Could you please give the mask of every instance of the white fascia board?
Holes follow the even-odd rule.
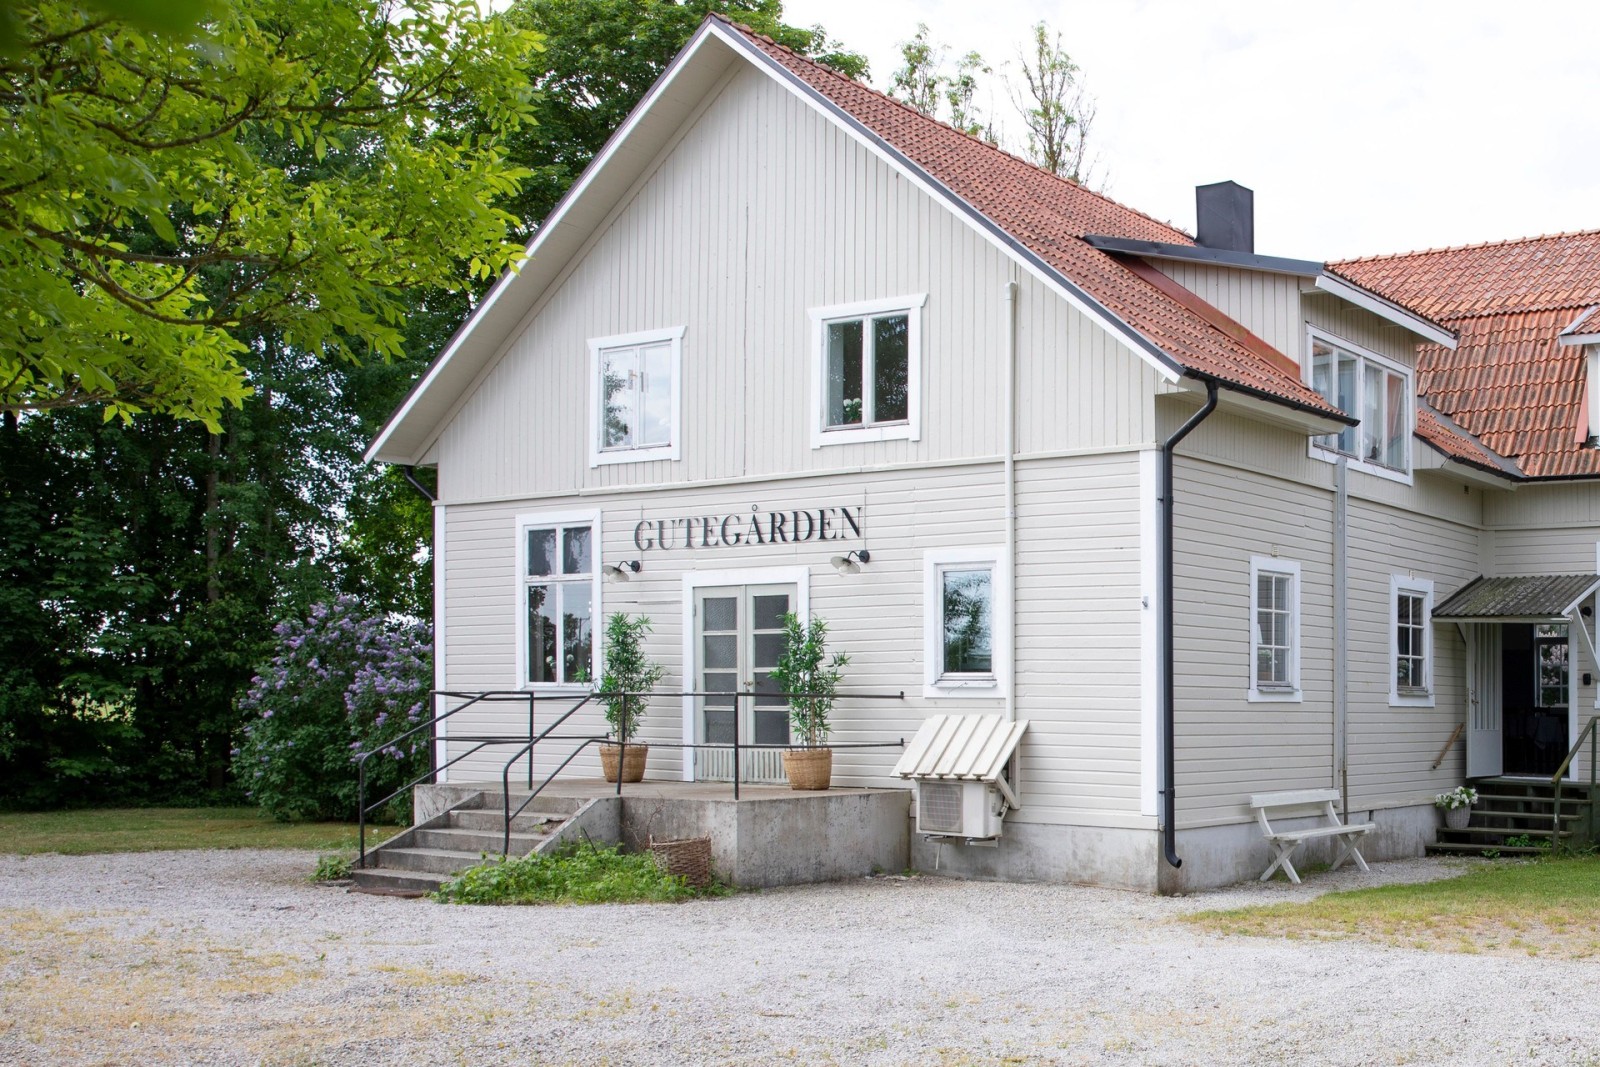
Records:
[[[1457,335],[1402,307],[1371,292],[1326,272],[1316,276],[1313,284],[1316,288],[1345,300],[1430,341],[1453,351],[1458,347]]]
[[[1600,590],[1600,578],[1595,583],[1591,584],[1587,589],[1570,603],[1561,613],[1565,617],[1573,617],[1583,602]]]
[[[597,177],[623,148],[630,136],[660,98],[668,92],[683,70],[700,51],[718,24],[712,21],[703,26],[673,61],[641,102],[637,105],[539,227],[520,260],[503,275],[408,394],[399,409],[392,414],[363,456],[363,462],[371,462],[379,458],[395,433],[466,345],[504,295],[524,277],[521,268],[534,259],[555,234],[560,233],[566,218]],[[497,337],[491,344],[497,351],[506,339]],[[387,462],[407,462],[403,458],[390,456]]]
[[[959,218],[980,235],[1150,365],[1167,382],[1177,381],[1185,370],[1182,364],[1075,284],[957,194],[949,189],[839,106],[749,42],[742,35],[716,21],[708,29],[752,59],[755,65],[818,113],[838,124],[856,141],[929,196],[947,204]]]
[[[1584,333],[1582,334],[1564,334],[1559,337],[1559,345],[1564,346],[1582,346],[1592,344],[1600,344],[1600,333]]]

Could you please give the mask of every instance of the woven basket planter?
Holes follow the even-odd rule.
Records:
[[[663,841],[651,839],[648,846],[659,870],[666,874],[682,877],[687,885],[696,888],[703,888],[711,883],[711,839],[707,837]]]
[[[648,751],[648,745],[631,743],[626,746],[626,752],[623,758],[623,783],[635,783],[643,780]],[[619,749],[624,747],[610,742],[599,745],[603,773],[606,782],[616,782],[618,778]]]
[[[824,748],[811,749],[794,749],[782,751],[782,761],[791,789],[798,790],[825,790],[830,787],[831,779],[832,749]]]

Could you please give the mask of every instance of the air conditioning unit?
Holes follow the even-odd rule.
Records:
[[[928,835],[953,836],[971,839],[986,839],[1000,836],[1003,829],[1003,820],[1011,805],[996,787],[982,782],[919,780],[915,784],[918,833]]]
[[[1000,715],[939,715],[925,721],[892,773],[913,782],[916,796],[916,831],[922,835],[992,843],[1002,835],[1004,816],[1013,808],[1020,808],[1016,748],[1029,723],[1010,721]]]

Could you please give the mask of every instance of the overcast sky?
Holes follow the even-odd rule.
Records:
[[[992,64],[1012,61],[1037,20],[1057,29],[1100,104],[1090,154],[1099,154],[1111,197],[1193,232],[1193,186],[1231,178],[1255,190],[1257,252],[1320,260],[1600,227],[1600,1],[1434,2],[1427,0],[1339,3],[1110,0],[785,0],[785,22],[821,25],[871,61],[873,86],[884,89],[899,62],[898,45],[926,21],[935,41],[950,44],[949,59],[975,48]],[[1002,88],[995,87],[991,109],[1014,139],[1022,129]]]

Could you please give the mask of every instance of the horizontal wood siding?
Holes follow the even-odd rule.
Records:
[[[643,570],[629,582],[602,585],[603,612],[646,613],[654,623],[648,652],[668,669],[662,688],[682,688],[682,594],[684,573],[767,567],[807,567],[812,613],[830,621],[832,647],[850,653],[846,690],[906,693],[904,701],[839,702],[833,739],[839,743],[908,740],[926,716],[943,712],[1003,712],[1001,699],[932,699],[923,697],[924,552],[963,545],[996,546],[1004,544],[1003,468],[997,463],[925,469],[913,477],[880,474],[838,479],[778,479],[758,485],[452,507],[447,511],[448,684],[463,691],[516,688],[516,622],[520,604],[514,532],[517,514],[594,507],[603,511],[602,561],[642,558]],[[1138,820],[1140,616],[1137,453],[1067,459],[1019,465],[1018,636],[1018,715],[1035,723],[1022,750],[1026,805],[1013,819],[1129,826]],[[841,504],[865,508],[863,541],[639,551],[631,540],[636,521],[679,515],[734,514]],[[888,776],[899,751],[838,751],[834,776],[842,785],[903,785]],[[501,705],[450,723],[457,735],[519,729],[525,710]],[[681,741],[682,702],[671,698],[651,705],[641,737],[647,741]],[[457,781],[498,779],[504,759],[484,755],[451,772]],[[827,561],[837,552],[869,547],[873,559],[858,575],[840,575]],[[651,776],[678,776],[680,755],[661,748],[650,753]],[[548,773],[571,748],[555,746],[537,761],[540,774]],[[578,732],[603,732],[598,709],[573,723]],[[598,773],[594,758],[576,763],[578,773]]]
[[[1251,792],[1339,785],[1334,764],[1333,564],[1333,467],[1306,456],[1302,436],[1221,414],[1203,425],[1178,454],[1175,560],[1179,825],[1204,825],[1250,818],[1244,797]],[[1348,754],[1351,803],[1356,809],[1419,803],[1459,780],[1462,768],[1459,744],[1436,772],[1430,766],[1464,712],[1464,645],[1454,627],[1434,626],[1434,708],[1389,707],[1389,579],[1394,572],[1432,579],[1439,600],[1478,573],[1482,491],[1429,475],[1410,487],[1351,471],[1348,519]],[[1301,566],[1301,701],[1250,703],[1250,557],[1273,555]]]
[[[720,479],[1001,456],[1005,395],[1004,284],[1019,277],[1012,261],[960,219],[767,77],[748,70],[734,75],[530,314],[524,329],[450,420],[438,445],[444,500],[459,502],[647,484],[687,484]],[[1019,439],[1029,452],[1144,443],[1150,439],[1153,372],[1132,353],[1035,280],[1025,279],[1018,295]],[[923,293],[921,438],[811,447],[812,333],[808,309]],[[683,326],[682,458],[589,467],[589,338]]]

